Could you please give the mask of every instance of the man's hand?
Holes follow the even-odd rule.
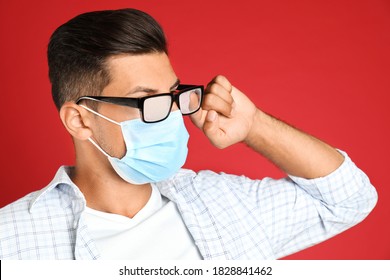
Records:
[[[217,76],[209,83],[205,90],[205,94],[202,108],[195,114],[191,115],[191,120],[198,128],[202,129],[213,145],[221,149],[245,140],[251,130],[257,110],[254,104],[240,91],[231,85],[231,83],[223,76]]]
[[[217,76],[208,85],[205,91],[205,98],[201,109],[190,117],[197,127],[202,129],[213,145],[219,148],[224,148],[236,143],[243,141],[250,147],[267,158],[284,171],[289,174],[305,178],[316,178],[325,176],[339,167],[345,158],[329,145],[278,120],[260,110],[241,92],[237,89],[223,76]]]

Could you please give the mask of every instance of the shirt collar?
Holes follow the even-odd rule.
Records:
[[[68,193],[71,200],[76,199],[84,201],[85,205],[85,200],[84,196],[76,185],[72,181],[69,176],[70,172],[73,167],[69,166],[61,166],[58,170],[54,178],[46,187],[35,193],[35,195],[33,196],[29,206],[29,212],[32,212],[35,205],[44,197],[59,185],[62,185],[68,188]]]
[[[85,209],[86,205],[86,201],[84,196],[80,190],[73,182],[69,176],[70,172],[75,167],[69,166],[61,166],[58,170],[55,176],[51,182],[47,186],[40,190],[35,193],[31,200],[29,207],[29,211],[31,214],[34,208],[39,202],[43,198],[51,192],[58,187],[63,186],[61,187],[66,189],[64,191],[68,197],[61,197],[66,200],[67,206],[71,203],[79,205],[78,209],[81,210]],[[160,192],[163,195],[167,197],[171,200],[175,201],[175,195],[172,191],[171,187],[173,182],[173,178],[157,183],[152,183]],[[187,176],[190,172],[193,176],[193,171],[182,169],[175,175],[174,179],[175,178],[183,176]],[[81,201],[81,204],[76,203]],[[72,206],[76,208],[76,205]]]

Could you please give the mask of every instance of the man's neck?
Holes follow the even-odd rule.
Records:
[[[150,184],[138,185],[134,185],[126,182],[119,177],[112,168],[103,167],[101,168],[94,167],[93,169],[89,168],[85,165],[76,165],[73,171],[70,175],[72,180],[79,188],[85,197],[88,207],[100,211],[126,216],[130,218],[134,217],[146,204],[150,198],[152,189]]]

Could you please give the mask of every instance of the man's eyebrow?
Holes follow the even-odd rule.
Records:
[[[138,92],[143,92],[151,94],[159,93],[157,89],[154,89],[147,87],[142,86],[138,86],[126,94],[126,96],[134,94]],[[175,83],[170,87],[170,92],[175,90],[179,85],[180,84],[180,80],[178,78]]]
[[[178,78],[175,83],[171,86],[170,91],[172,91],[176,89],[180,84],[180,80]]]

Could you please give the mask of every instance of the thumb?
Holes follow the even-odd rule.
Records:
[[[219,144],[219,140],[221,137],[221,131],[219,128],[219,118],[217,112],[213,110],[207,111],[207,115],[203,126],[203,131],[205,134],[209,139],[214,146],[219,147],[218,142]]]

